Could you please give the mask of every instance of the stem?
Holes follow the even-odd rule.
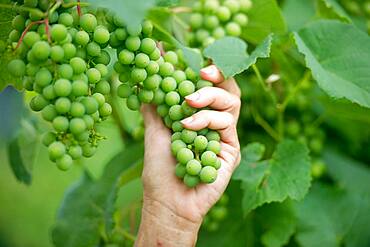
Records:
[[[263,89],[271,98],[274,104],[276,104],[277,101],[275,96],[271,89],[267,87],[265,81],[260,72],[257,66],[255,64],[253,65],[252,66],[253,71],[254,69],[255,74],[257,77],[258,81],[261,85]]]
[[[303,84],[307,82],[311,77],[311,73],[310,71],[306,71],[302,79],[298,82],[285,99],[281,106],[284,110],[286,110],[285,109],[291,100],[296,94],[300,89],[302,85]]]
[[[63,1],[61,0],[57,0],[57,1],[51,8],[48,12],[49,15],[52,15],[56,10],[57,9],[61,6]]]
[[[182,20],[179,16],[175,15],[172,17],[174,17],[174,21],[180,25],[180,26],[186,30],[189,30],[190,26]]]
[[[136,237],[130,233],[123,229],[119,228],[117,228],[117,231],[124,236],[124,237],[132,242],[135,242],[136,241]]]
[[[78,0],[77,3],[77,11],[79,16],[81,16],[82,15],[81,10],[80,0]]]
[[[43,15],[44,13],[38,9],[36,8],[27,7],[23,6],[19,6],[14,4],[15,5],[7,4],[0,4],[0,8],[14,9],[14,10],[18,11],[22,11],[33,12],[38,15]]]
[[[252,108],[251,110],[253,118],[254,118],[255,122],[261,126],[274,140],[278,142],[280,140],[280,136],[279,135],[271,126],[259,113]]]
[[[32,27],[33,25],[45,23],[45,20],[41,20],[39,21],[35,21],[30,23],[25,29],[22,33],[22,34],[19,40],[15,49],[15,50],[18,49],[21,44],[22,43],[25,36]]]
[[[74,2],[62,4],[62,7],[65,8],[71,8],[76,6],[85,7],[90,6],[90,4],[85,2],[82,2],[82,4],[79,0],[78,2]]]

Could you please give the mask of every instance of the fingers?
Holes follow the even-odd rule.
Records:
[[[215,65],[211,65],[207,67],[202,69],[201,68],[200,74],[202,79],[207,80],[213,83],[218,85],[216,86],[222,88],[231,93],[239,97],[240,97],[241,93],[240,89],[235,80],[232,78],[225,80],[222,74],[217,68]]]
[[[220,134],[222,141],[231,145],[235,147],[239,147],[239,142],[237,137],[236,124],[235,119],[231,113],[227,112],[222,112],[206,110],[202,110],[192,116],[181,121],[185,128],[197,131],[206,128],[217,130]]]
[[[236,119],[239,113],[240,107],[240,98],[234,95],[229,93],[223,89],[215,87],[207,87],[201,89],[194,93],[190,95],[185,97],[186,102],[191,106],[195,108],[201,108],[209,106],[213,109],[223,111],[228,111],[233,114]]]

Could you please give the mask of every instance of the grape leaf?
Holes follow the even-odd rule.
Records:
[[[338,19],[347,22],[351,22],[351,19],[342,7],[337,1],[333,0],[316,0],[316,4],[317,10],[319,17],[323,17],[331,19]]]
[[[319,21],[314,23],[294,34],[299,51],[304,54],[307,67],[311,69],[312,73],[318,84],[327,94],[334,98],[345,98],[366,107],[370,107],[370,84],[368,83],[370,79],[370,37],[352,25],[341,23],[337,21],[327,21]]]
[[[126,22],[124,23],[137,25],[143,21],[148,11],[151,7],[155,6],[155,0],[112,0],[107,1],[93,0],[89,0],[88,2],[100,7],[106,8],[116,14]]]
[[[288,27],[288,30],[293,31],[295,31],[301,28],[314,18],[315,14],[315,5],[313,0],[300,1],[294,0],[286,0],[283,4],[282,11]]]
[[[269,57],[272,40],[272,35],[270,35],[248,56],[247,49],[247,44],[242,40],[238,38],[232,37],[226,37],[218,40],[209,46],[204,50],[204,55],[208,58],[212,59],[213,63],[220,69],[225,77],[231,77],[244,71],[248,69],[251,65],[255,64],[258,58],[265,58]]]
[[[296,219],[295,210],[291,201],[287,200],[282,203],[276,203],[268,204],[262,207],[256,211],[256,216],[255,216],[260,224],[265,230],[261,238],[262,243],[267,247],[277,247],[284,246],[288,244],[289,240],[295,232],[296,226]]]
[[[249,160],[250,147],[247,146],[242,152],[242,161],[233,178],[242,181],[241,187],[245,191],[242,199],[243,203],[244,214],[248,214],[252,210],[266,203],[275,202],[281,202],[288,198],[295,200],[301,200],[305,196],[309,189],[311,180],[310,173],[310,161],[308,153],[308,148],[304,145],[298,142],[289,140],[285,140],[278,145],[271,159],[257,162]]]
[[[86,173],[79,182],[72,186],[65,196],[61,207],[58,214],[57,222],[53,229],[52,234],[53,243],[57,246],[70,247],[93,247],[98,245],[101,232],[105,225],[107,230],[111,229],[114,204],[120,184],[120,178],[126,170],[132,173],[130,169],[133,165],[137,164],[143,154],[143,149],[142,145],[132,145],[112,159],[106,167],[105,172],[99,181],[93,181]]]
[[[270,33],[274,33],[279,34],[285,33],[286,29],[286,25],[283,17],[279,7],[276,0],[253,0],[253,6],[248,13],[249,22],[247,26],[243,31],[242,38],[253,44],[257,44],[263,41]]]

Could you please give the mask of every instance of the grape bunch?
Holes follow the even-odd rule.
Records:
[[[94,14],[88,13],[78,16],[76,8],[66,9],[50,1],[24,0],[25,6],[39,9],[41,14],[36,15],[35,12],[20,12],[13,20],[12,25],[14,29],[10,34],[9,41],[18,56],[7,65],[12,75],[23,80],[23,85],[26,90],[34,92],[35,95],[30,102],[30,107],[33,111],[41,113],[42,118],[51,124],[52,131],[45,133],[42,142],[48,147],[49,157],[62,170],[67,170],[73,165],[73,161],[85,157],[93,156],[100,140],[105,138],[96,131],[96,124],[107,118],[112,112],[112,108],[105,97],[110,94],[110,84],[108,80],[108,70],[107,66],[110,62],[110,56],[105,49],[109,43],[110,33],[104,25],[99,25],[98,21]],[[55,12],[48,11],[55,6]]]
[[[227,217],[228,211],[227,207],[229,199],[230,198],[226,195],[228,194],[223,194],[219,201],[213,206],[204,218],[204,219],[202,223],[202,227],[206,230],[210,232],[213,232],[218,230],[222,221]]]
[[[189,34],[189,42],[192,47],[206,47],[215,41],[226,36],[240,36],[244,27],[248,24],[248,18],[247,13],[252,6],[251,0],[227,0],[223,1],[217,0],[206,0],[204,1],[196,1],[192,8],[192,13],[189,20],[189,23],[192,30]]]

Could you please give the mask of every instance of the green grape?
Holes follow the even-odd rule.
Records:
[[[131,110],[136,111],[140,109],[141,104],[137,96],[135,95],[130,95],[127,100],[127,107]]]
[[[148,65],[145,67],[147,68],[145,68],[149,76],[150,75],[154,75],[158,73],[159,71],[159,65],[158,63],[154,61],[150,61]]]
[[[186,144],[181,140],[176,140],[171,143],[171,152],[176,156],[179,151],[184,148],[186,148]],[[182,163],[185,164],[187,163]]]
[[[197,29],[202,27],[203,23],[203,16],[199,13],[195,13],[190,16],[190,25],[193,29]]]
[[[247,15],[243,14],[244,13],[240,13],[238,14],[233,17],[233,21],[238,24],[242,27],[243,27],[247,26],[248,22],[248,18]]]
[[[88,141],[90,137],[89,132],[85,131],[85,132],[80,133],[82,134],[74,135],[75,140],[76,140],[80,143],[78,144],[82,144],[82,145],[88,142]]]
[[[178,178],[182,178],[181,179],[185,177],[186,173],[186,166],[182,164],[177,164],[175,168],[175,174]]]
[[[186,80],[182,82],[181,82],[178,87],[178,90],[181,96],[184,97],[189,95],[195,92],[195,87],[193,83],[190,81]]]
[[[143,53],[140,53],[136,55],[135,60],[135,65],[139,68],[145,68],[149,65],[150,61],[150,60],[149,56]]]
[[[75,57],[77,50],[75,46],[72,44],[68,43],[63,45],[64,54],[64,58],[66,59],[70,59],[74,57]]]
[[[181,138],[185,143],[189,144],[193,143],[195,139],[197,136],[197,132],[195,131],[184,129],[182,132]]]
[[[204,183],[213,183],[217,178],[217,171],[214,167],[210,166],[207,166],[203,167],[199,174],[200,180]]]
[[[213,38],[217,39],[215,40],[225,37],[226,33],[223,27],[218,27],[214,29],[212,33]]]
[[[205,151],[201,156],[201,162],[203,166],[215,166],[215,165],[217,161],[217,156],[214,152],[210,151]]]
[[[164,103],[165,95],[166,95],[161,89],[157,89],[154,93],[154,97],[153,98],[152,103],[156,105],[160,105]]]
[[[287,123],[286,130],[287,134],[291,136],[295,137],[299,135],[301,131],[301,127],[299,123],[296,121],[291,121]]]
[[[49,57],[50,53],[50,47],[48,43],[44,41],[38,41],[33,45],[32,49],[32,53],[35,58],[39,60],[45,60]]]
[[[91,42],[89,43],[88,43],[86,48],[87,52],[87,54],[93,57],[97,57],[101,55],[101,49],[100,45],[95,42]]]
[[[82,30],[76,33],[75,38],[74,40],[76,44],[81,45],[83,47],[84,47],[89,43],[90,39],[90,38],[88,33]]]
[[[108,95],[110,93],[111,89],[109,82],[105,80],[101,80],[101,81],[97,83],[95,87],[94,92],[96,92],[100,93],[104,95]]]
[[[225,29],[227,34],[231,36],[236,36],[236,37],[241,35],[241,29],[240,25],[234,22],[230,22],[226,25]]]
[[[100,64],[109,65],[109,64],[111,60],[111,58],[108,52],[104,50],[102,50],[100,55],[98,57],[94,58],[94,63],[96,64]]]
[[[94,119],[89,115],[85,115],[82,117],[85,122],[86,126],[86,127],[88,130],[93,129],[94,125]]]
[[[99,112],[100,116],[104,118],[105,117],[107,117],[111,115],[112,113],[112,108],[110,104],[106,103],[104,103],[102,107],[99,108]]]
[[[98,70],[94,68],[91,68],[87,70],[86,74],[88,78],[89,83],[94,84],[95,84],[101,80],[101,75],[99,71],[100,70]]]
[[[96,147],[91,145],[92,144],[86,144],[82,146],[83,154],[84,157],[89,158],[93,156],[96,152]]]
[[[154,40],[150,38],[144,38],[141,42],[140,49],[142,52],[148,55],[152,54],[155,50],[156,48],[156,44]]]
[[[40,67],[37,65],[35,65],[30,63],[26,65],[26,75],[31,76],[35,76],[38,71],[39,71]]]
[[[30,48],[34,46],[33,45],[37,42],[40,41],[41,38],[39,34],[35,32],[31,31],[27,33],[24,37],[23,42],[26,46]]]
[[[173,121],[170,117],[171,116],[165,116],[164,121],[166,127],[170,129],[172,127]]]
[[[54,84],[54,90],[56,95],[60,97],[65,97],[70,95],[72,91],[72,85],[70,81],[65,79],[58,79]]]
[[[57,137],[55,133],[51,132],[46,132],[43,134],[42,141],[43,145],[47,147],[48,147],[53,143],[55,142]]]
[[[72,79],[74,71],[73,70],[72,66],[68,64],[63,64],[58,67],[58,73],[60,78],[68,79]]]
[[[132,93],[132,89],[130,85],[126,84],[121,84],[117,89],[117,95],[122,98],[128,98]]]
[[[88,94],[88,85],[85,81],[81,80],[74,80],[72,84],[72,95],[77,97],[80,96],[84,96]]]
[[[224,6],[220,6],[222,7],[218,8],[216,14],[219,20],[223,22],[225,22],[229,20],[230,20],[231,16],[231,11],[229,10],[230,9]]]
[[[42,94],[46,100],[52,100],[56,98],[56,94],[55,94],[53,85],[49,85],[44,88],[43,89]]]
[[[66,152],[66,148],[64,144],[62,142],[56,141],[58,142],[53,142],[48,148],[49,157],[53,160],[55,160],[62,157]]]
[[[142,89],[142,91],[141,89],[138,95],[139,100],[144,103],[151,103],[152,99],[153,101],[154,95],[153,91],[147,90]]]
[[[56,164],[59,169],[63,171],[66,171],[70,169],[73,164],[73,161],[70,155],[64,154],[61,158],[56,161]]]
[[[181,103],[182,110],[185,116],[189,116],[193,115],[196,111],[196,109],[188,105],[186,101],[183,101],[182,105]]]
[[[202,46],[205,47],[207,47],[212,44],[216,41],[216,39],[212,37],[208,37],[202,42]]]
[[[183,130],[183,126],[181,122],[180,121],[177,121],[173,122],[172,126],[172,130],[175,132],[181,132]]]
[[[216,16],[212,15],[211,16],[207,16],[204,21],[204,26],[208,29],[212,30],[217,27],[219,26],[219,20]]]
[[[161,53],[159,49],[157,47],[149,56],[151,60],[156,61],[159,59],[160,59],[161,55]]]
[[[103,103],[107,103],[105,101],[105,98],[103,94],[99,93],[95,93],[91,96],[97,101],[99,107],[101,107],[105,104]]]
[[[21,35],[21,33],[20,32],[16,30],[12,30],[9,35],[9,40],[12,42],[16,42],[20,39]]]
[[[60,97],[62,98],[58,98],[55,102],[55,108],[58,113],[63,114],[64,114],[70,111],[71,109],[71,104],[72,106],[70,99],[65,97]]]
[[[73,102],[70,107],[70,113],[72,117],[83,117],[85,113],[85,108],[83,104],[79,102]]]
[[[87,65],[86,67],[86,62],[82,59],[78,57],[75,57],[70,60],[70,64],[75,74],[80,74],[86,71]]]
[[[99,44],[104,44],[108,42],[110,37],[110,34],[108,30],[103,26],[97,26],[99,27],[95,28],[93,36],[95,42],[97,42]]]
[[[178,84],[186,80],[187,79],[186,76],[185,72],[184,72],[180,70],[176,70],[173,74],[172,76],[176,81]]]
[[[193,159],[194,160],[190,160],[186,165],[186,170],[187,174],[195,176],[199,174],[202,169],[202,167],[201,163],[197,160]]]
[[[121,41],[125,40],[127,37],[127,33],[125,29],[123,28],[119,28],[115,30],[115,34],[118,40]]]
[[[155,74],[151,76],[148,76],[143,82],[144,88],[148,89],[149,90],[153,90],[158,88],[162,80],[162,79],[159,75]]]
[[[140,35],[142,31],[142,27],[141,24],[129,24],[127,27],[127,31],[130,36],[138,36]]]
[[[64,51],[62,47],[60,46],[53,46],[51,49],[50,54],[50,58],[55,62],[59,62],[63,61],[64,57]]]
[[[208,140],[208,141],[212,141],[212,140],[216,141],[220,141],[221,138],[220,137],[219,133],[217,131],[211,130],[212,131],[208,131],[208,134],[207,132],[206,136]]]
[[[38,86],[43,87],[44,87],[50,84],[52,80],[52,76],[50,72],[50,71],[45,68],[41,68],[36,74],[35,78],[35,82]]]
[[[321,153],[321,152],[323,148],[323,141],[319,138],[315,137],[310,140],[308,145],[309,147],[312,152],[317,154]]]
[[[8,69],[11,74],[16,77],[20,77],[24,76],[24,75],[26,71],[26,66],[24,62],[23,61],[19,59],[14,59],[16,60],[12,60],[8,65]]]
[[[98,103],[94,97],[85,97],[81,102],[84,106],[87,114],[92,114],[98,111],[99,104]]]
[[[181,99],[179,94],[177,92],[173,91],[172,91],[168,93],[167,93],[165,97],[165,101],[168,106],[171,106],[179,104]]]
[[[162,80],[160,85],[162,90],[167,93],[171,92],[172,91],[176,90],[177,86],[177,83],[175,79],[171,77],[167,77]]]
[[[215,153],[215,154],[219,154],[221,151],[221,145],[219,141],[217,141],[211,140],[210,142],[209,140],[207,147],[207,151],[211,151]]]
[[[219,159],[218,158],[215,164],[214,163],[214,167],[217,171],[221,166],[221,160]]]
[[[170,64],[174,65],[178,64],[179,60],[178,61],[178,57],[176,53],[172,51],[169,51],[165,53],[163,57],[165,62],[172,63]]]
[[[215,208],[214,206],[210,212],[211,217],[216,220],[219,221],[221,221],[225,219],[227,215],[227,208],[219,206],[215,206]]]
[[[30,102],[30,107],[32,110],[37,112],[40,111],[50,103],[41,95],[36,95]]]
[[[197,80],[197,75],[189,66],[185,71],[186,76],[188,80],[195,81]]]
[[[77,135],[85,131],[86,131],[86,126],[85,121],[81,118],[72,118],[69,124],[69,130],[70,130],[72,134]]]
[[[184,177],[184,182],[187,187],[192,188],[193,188],[199,184],[200,180],[198,176],[192,176],[188,174],[187,173]]]
[[[14,17],[12,21],[12,27],[17,30],[19,31],[23,31],[25,27],[25,21],[26,21],[24,17],[22,15],[18,15]]]
[[[182,109],[180,105],[174,105],[170,107],[169,112],[169,118],[174,121],[177,121],[183,119],[183,114]]]
[[[147,20],[143,22],[142,25],[142,33],[147,36],[151,36],[153,29],[153,24],[151,23],[152,22]]]
[[[67,27],[69,27],[73,26],[73,21],[74,23],[73,16],[71,14],[67,13],[62,13],[59,15],[58,22],[58,23],[63,25]]]
[[[91,14],[85,14],[80,17],[80,24],[81,28],[87,32],[93,32],[95,29],[97,25],[97,20],[95,16]]]
[[[181,140],[181,132],[177,132],[173,133],[171,137],[171,141],[173,142],[177,140]]]
[[[168,115],[169,111],[169,107],[168,106],[163,104],[164,105],[159,105],[157,108],[157,113],[163,118]]]
[[[201,43],[210,36],[210,34],[207,30],[203,29],[200,29],[196,31],[195,36],[196,40],[200,43]]]
[[[83,156],[82,155],[83,152],[81,147],[77,145],[74,145],[69,147],[68,153],[74,161],[75,160],[79,159]]]
[[[131,71],[131,73],[130,78],[131,82],[136,83],[143,82],[147,77],[147,73],[145,69],[135,68]]]
[[[67,118],[63,116],[57,116],[53,121],[53,125],[54,129],[58,132],[65,132],[67,131],[69,127],[69,123],[68,118]]]
[[[64,25],[58,24],[56,24],[52,26],[51,31],[51,36],[53,40],[59,42],[64,40],[67,36],[67,29]]]
[[[171,76],[174,72],[174,66],[170,63],[166,62],[162,64],[159,67],[159,73],[162,77],[166,77]]]
[[[133,52],[139,50],[141,45],[141,41],[139,37],[135,36],[131,36],[126,39],[125,44],[128,50],[133,51]]]
[[[122,64],[127,65],[128,65],[134,62],[135,58],[135,54],[132,52],[128,50],[123,50],[119,53],[118,58],[119,60]]]
[[[109,72],[107,66],[103,64],[96,64],[95,67],[98,71],[99,70],[100,73],[102,78],[105,78],[107,76]]]
[[[201,135],[197,136],[194,140],[194,147],[196,151],[200,152],[204,151],[207,147],[208,145],[208,141],[206,137]]]
[[[239,0],[240,2],[240,8],[243,12],[247,12],[251,9],[253,4],[251,0]]]
[[[231,12],[231,13],[235,14],[236,13],[240,10],[240,4],[238,0],[227,0],[224,2],[224,6],[226,6]]]
[[[43,108],[41,112],[43,119],[50,122],[54,120],[55,116],[56,118],[58,114],[53,105],[49,105],[44,108]]]

